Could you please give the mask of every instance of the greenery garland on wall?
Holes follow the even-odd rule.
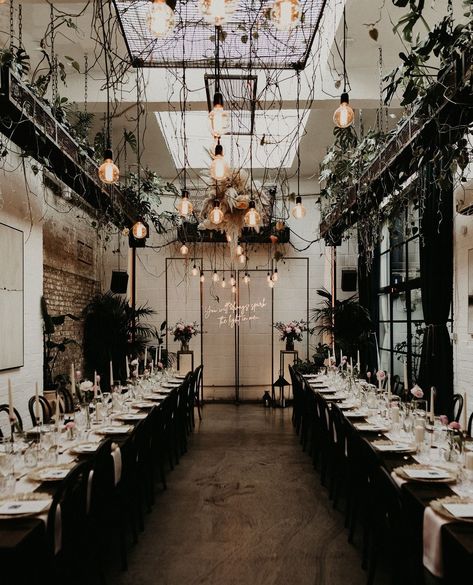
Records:
[[[473,0],[463,0],[465,23],[455,23],[450,1],[447,13],[427,34],[425,39],[416,38],[408,53],[400,52],[402,63],[384,79],[385,104],[389,105],[397,93],[401,92],[401,105],[406,107],[409,119],[419,127],[432,123],[427,132],[419,134],[412,146],[407,160],[387,168],[376,185],[362,181],[370,167],[384,147],[401,133],[406,120],[401,120],[395,129],[387,133],[380,130],[372,130],[360,140],[352,127],[334,130],[335,141],[321,164],[320,181],[323,185],[320,198],[322,220],[334,226],[342,217],[346,225],[357,224],[360,247],[368,269],[380,236],[381,226],[411,201],[415,208],[422,208],[425,190],[405,188],[406,182],[420,172],[426,163],[433,163],[456,174],[458,182],[464,180],[463,174],[468,164],[471,147],[468,140],[472,118],[471,97],[471,78],[455,80],[454,87],[447,87],[445,79],[458,71],[458,63],[471,62],[473,30]],[[410,11],[400,19],[394,30],[401,29],[405,42],[412,43],[413,28],[420,20],[427,26],[423,17],[424,0],[393,0],[394,6],[405,7],[409,4]],[[459,111],[452,121],[440,117],[438,113],[445,103],[456,106]],[[435,178],[440,187],[446,187],[445,181],[450,181],[449,172]],[[388,195],[388,199],[380,207],[380,201]]]

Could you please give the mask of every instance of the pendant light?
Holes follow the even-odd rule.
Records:
[[[166,38],[174,30],[175,24],[175,17],[173,9],[167,4],[165,0],[153,0],[148,10],[148,13],[146,18],[146,22],[148,29],[153,36],[157,38]]]
[[[267,275],[267,281],[268,283],[271,279],[271,274],[268,270]]]
[[[212,210],[209,215],[209,218],[212,223],[216,225],[220,224],[223,220],[223,215],[224,215],[221,209],[220,208],[220,202],[218,199],[214,199],[214,206]]]
[[[105,52],[104,59],[106,83],[106,97],[107,101],[106,116],[106,147],[104,151],[104,159],[98,170],[99,179],[106,184],[113,184],[118,182],[120,174],[118,168],[113,161],[113,153],[111,147],[111,135],[110,112],[110,90],[109,85],[110,81],[109,70],[109,56],[107,52]]]
[[[189,192],[183,188],[182,192],[182,196],[177,206],[177,210],[181,216],[185,217],[193,213],[193,205],[189,199]]]
[[[234,0],[200,0],[199,5],[200,11],[205,21],[216,26],[224,24],[229,16],[232,15],[235,10],[237,2]]]
[[[292,210],[292,214],[295,219],[302,219],[306,214],[306,209],[303,205],[302,202],[302,198],[299,194],[296,198],[296,203]]]
[[[274,288],[275,284],[272,280],[269,280],[268,285],[270,288]]]
[[[283,31],[288,32],[295,28],[299,24],[301,17],[301,12],[299,0],[276,0],[271,9],[271,19],[277,29]]]
[[[221,282],[221,287],[224,288],[226,288],[226,281],[224,275]]]
[[[223,154],[223,148],[220,142],[220,138],[218,138],[213,159],[210,166],[210,172],[211,176],[214,180],[219,181],[225,179],[228,173],[228,167]]]
[[[194,264],[192,268],[192,274],[193,276],[197,276],[198,274],[198,270],[195,264]]]
[[[239,257],[239,260],[240,264],[245,264],[246,260],[247,260],[246,255],[242,253]]]
[[[272,277],[273,282],[277,282],[279,278],[278,271],[277,267],[276,267],[273,272]]]
[[[203,283],[205,282],[205,276],[203,271],[201,269],[200,276],[200,282]]]
[[[218,138],[227,132],[229,124],[229,115],[224,109],[224,105],[223,96],[220,90],[220,64],[219,51],[221,31],[220,26],[215,26],[215,91],[213,101],[213,108],[209,114],[209,120],[212,133],[215,138]]]
[[[185,242],[181,245],[180,249],[180,253],[183,255],[187,255],[189,251],[189,249],[185,243]]]
[[[230,278],[230,282],[231,286],[234,286],[236,283],[233,273],[232,273]]]
[[[347,78],[346,71],[346,10],[344,7],[343,16],[343,53],[342,57],[343,65],[343,84],[344,82],[343,90],[340,101],[340,106],[335,111],[333,117],[333,121],[336,126],[340,128],[346,128],[352,125],[354,121],[354,112],[349,103],[349,96],[347,92],[346,82]]]
[[[250,282],[250,276],[248,272],[245,272],[245,274],[243,280],[245,284],[249,284]]]
[[[254,200],[250,200],[249,204],[249,208],[245,215],[244,220],[246,225],[253,228],[258,227],[260,223],[261,219],[259,212],[256,209]]]
[[[232,288],[232,293],[235,294],[236,294],[237,290],[237,289],[236,285],[233,285]]]
[[[212,278],[213,282],[218,282],[220,279],[218,274],[216,270],[214,270]]]
[[[140,220],[139,220],[133,225],[132,230],[132,234],[134,238],[139,240],[142,239],[146,238],[148,234],[148,231],[146,225]]]
[[[236,255],[239,256],[243,253],[243,249],[241,245],[242,244],[238,244],[236,248]]]

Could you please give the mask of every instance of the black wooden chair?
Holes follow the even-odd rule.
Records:
[[[199,420],[202,420],[202,409],[203,405],[201,401],[201,389],[203,369],[204,365],[200,365],[195,369],[194,392],[194,399],[198,412]],[[194,413],[193,416],[193,425],[194,423]]]
[[[62,413],[66,414],[73,413],[75,409],[74,404],[74,400],[71,393],[67,388],[63,387],[59,387],[57,391],[60,398],[60,409]]]
[[[9,416],[9,404],[0,404],[0,437],[10,436],[11,432],[11,424]],[[19,413],[15,407],[14,409],[14,413],[16,420],[17,428],[21,431],[23,431],[23,422],[21,417]]]
[[[454,421],[459,422],[463,409],[463,396],[460,394],[454,394],[453,397],[453,415]]]
[[[40,395],[39,394],[40,416],[40,422],[43,424],[49,424],[51,420],[53,414],[51,406],[44,396]],[[36,426],[37,422],[36,419],[36,396],[32,396],[28,402],[28,408],[31,419],[33,426]]]
[[[473,425],[473,413],[472,411],[468,420],[468,426],[467,431],[470,438],[472,437]]]

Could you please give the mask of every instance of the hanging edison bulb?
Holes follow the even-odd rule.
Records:
[[[237,290],[236,285],[233,285],[232,288],[232,293],[235,294],[236,294]]]
[[[225,23],[228,17],[232,15],[235,10],[237,2],[233,0],[200,0],[199,5],[201,14],[205,21],[215,26],[219,26]]]
[[[255,209],[255,200],[250,200],[249,204],[249,208],[245,215],[244,220],[246,225],[253,228],[258,226],[260,222],[261,218],[259,212]]]
[[[232,242],[232,238],[231,234],[226,234],[226,239],[228,243],[231,243]]]
[[[239,243],[236,248],[236,255],[239,256],[243,253],[243,249],[241,245]]]
[[[221,286],[222,288],[226,288],[226,281],[224,276],[221,282]]]
[[[293,209],[292,210],[292,214],[294,218],[298,219],[302,219],[306,214],[306,210],[302,203],[302,199],[300,195],[299,194],[296,198],[296,203]]]
[[[216,225],[220,224],[222,222],[224,214],[220,208],[220,202],[217,198],[214,201],[214,206],[212,210],[209,215],[209,218],[212,223]]]
[[[299,0],[276,0],[273,5],[271,11],[271,18],[277,29],[286,32],[290,31],[299,24],[301,17],[301,13]]]
[[[189,249],[185,243],[184,242],[180,248],[180,253],[183,255],[187,255],[189,251]]]
[[[272,278],[273,282],[277,282],[279,278],[278,271],[277,267],[276,267],[272,275]]]
[[[194,263],[192,270],[192,274],[193,276],[197,276],[198,274],[198,270],[195,264]]]
[[[175,26],[175,19],[174,12],[170,6],[163,0],[154,0],[149,8],[146,20],[147,27],[151,34],[157,38],[165,38],[172,32]]]
[[[181,216],[185,217],[193,213],[193,205],[189,199],[189,193],[187,190],[183,190],[181,199],[177,206],[177,210]]]
[[[215,269],[212,277],[213,282],[218,282],[220,279],[218,274],[216,270]]]
[[[202,270],[200,273],[200,282],[203,283],[205,282],[205,276]]]
[[[104,161],[100,166],[98,172],[99,177],[101,181],[107,184],[113,184],[119,181],[119,171],[118,167],[114,164],[113,159],[113,154],[111,149],[106,149],[104,153]]]
[[[245,284],[249,284],[250,280],[250,277],[248,273],[246,272],[244,276],[243,280]]]
[[[219,181],[225,179],[228,173],[228,166],[224,158],[223,152],[223,148],[219,139],[215,148],[215,154],[210,166],[210,172],[211,176],[214,180]]]
[[[246,260],[247,260],[246,255],[242,253],[239,257],[239,260],[240,264],[245,264]]]
[[[275,284],[272,280],[269,280],[268,285],[270,288],[274,288]]]
[[[354,118],[354,112],[349,103],[349,98],[348,93],[344,92],[341,96],[340,102],[340,106],[336,109],[333,116],[333,120],[334,124],[340,128],[346,128],[353,124]]]
[[[230,281],[231,286],[234,286],[236,283],[236,281],[233,274],[231,274]]]
[[[132,233],[134,238],[137,239],[143,239],[147,237],[148,233],[148,231],[146,225],[139,220],[133,225],[132,229]]]
[[[213,108],[209,115],[209,120],[213,136],[217,138],[221,136],[227,132],[229,125],[229,116],[228,112],[224,109],[223,100],[223,95],[219,92],[214,93]]]
[[[268,270],[267,274],[267,278],[266,276],[267,279],[267,282],[270,282],[271,280],[271,274]]]

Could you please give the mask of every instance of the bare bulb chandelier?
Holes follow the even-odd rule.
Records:
[[[206,22],[215,26],[219,26],[225,23],[228,17],[234,13],[237,3],[235,0],[200,0],[199,5],[202,16]]]
[[[185,217],[193,213],[193,205],[189,199],[189,192],[186,190],[182,190],[182,197],[177,206],[178,211],[181,216]]]
[[[146,19],[147,26],[152,35],[157,38],[165,38],[174,30],[175,24],[175,17],[174,12],[171,7],[167,4],[165,0],[153,0],[148,12]]]
[[[299,23],[301,19],[301,13],[299,0],[276,0],[273,5],[271,11],[271,18],[276,28],[279,30],[288,32],[294,29]]]

